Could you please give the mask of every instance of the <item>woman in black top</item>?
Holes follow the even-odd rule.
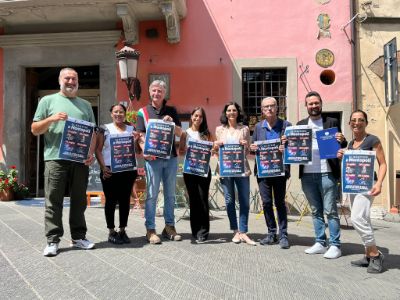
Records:
[[[375,151],[379,167],[376,181],[370,191],[366,194],[350,194],[351,206],[351,220],[354,227],[361,236],[365,249],[365,254],[362,259],[350,262],[353,266],[364,267],[368,267],[367,273],[380,273],[383,269],[383,262],[384,256],[377,248],[371,223],[370,216],[370,208],[373,202],[373,198],[381,193],[382,184],[386,174],[387,168],[384,152],[379,138],[366,132],[366,128],[368,124],[368,118],[366,113],[360,110],[356,110],[351,115],[349,124],[355,138],[348,145],[348,150],[370,150]],[[338,158],[343,158],[344,149],[338,150]]]

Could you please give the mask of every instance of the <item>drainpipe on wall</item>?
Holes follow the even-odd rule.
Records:
[[[358,65],[357,62],[361,63],[361,57],[360,52],[359,41],[355,38],[358,38],[357,33],[356,23],[355,18],[360,15],[356,7],[358,1],[350,1],[350,16],[353,16],[354,20],[351,20],[350,28],[351,32],[350,38],[349,42],[351,43],[352,67],[352,73],[353,95],[353,111],[358,109],[358,102],[357,100],[359,96],[361,102],[361,87],[362,83],[359,81],[357,81],[357,69]],[[371,207],[371,218],[376,219],[382,219],[386,213],[385,209],[382,207]],[[386,133],[387,131],[387,120],[389,109],[386,114],[385,125]],[[388,149],[388,138],[386,134],[385,143],[386,149]],[[387,180],[387,190],[390,196],[390,186]],[[390,206],[390,199],[388,205]]]
[[[390,163],[388,163],[389,159],[389,136],[388,123],[389,115],[392,105],[389,105],[386,112],[385,117],[385,142],[387,167],[386,180],[386,189],[387,201],[386,199],[387,206],[390,211],[390,213],[397,214],[399,213],[398,207],[395,206],[399,204],[397,203],[395,204],[396,201],[391,202],[391,195],[395,194],[394,189],[392,194],[391,192],[391,174],[393,174],[392,170],[392,167]],[[393,188],[396,186],[396,176],[395,177],[395,184]],[[397,174],[394,172],[395,175]]]
[[[357,80],[356,78],[357,74],[356,69],[357,71],[356,42],[356,22],[352,22],[350,27],[351,29],[351,45],[352,67],[352,74],[353,96],[353,110],[357,109],[358,107],[357,99],[358,95],[358,91]],[[355,7],[355,1],[350,0],[350,16],[353,16],[357,14]]]

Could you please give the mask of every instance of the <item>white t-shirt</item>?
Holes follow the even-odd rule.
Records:
[[[304,165],[304,173],[322,173],[331,172],[331,169],[326,159],[320,159],[320,157],[318,145],[316,137],[316,131],[324,129],[323,128],[323,122],[322,118],[321,118],[317,120],[313,120],[309,117],[308,124],[312,129],[312,164],[310,165]]]
[[[195,140],[201,140],[201,139],[199,131],[195,131],[190,128],[189,128],[186,130],[187,136]],[[186,144],[188,147],[188,144],[189,138],[187,138],[186,140]]]
[[[115,123],[108,123],[110,124],[105,124],[106,129],[104,133],[104,143],[102,153],[105,165],[110,167],[111,163],[111,157],[110,138],[110,134],[117,134],[132,133],[134,129],[134,127],[129,125],[126,125],[125,131],[119,131],[115,125],[113,124]]]

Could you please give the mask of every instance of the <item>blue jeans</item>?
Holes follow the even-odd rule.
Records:
[[[324,213],[327,215],[328,225],[330,235],[329,244],[340,247],[340,221],[338,216],[336,198],[337,200],[337,181],[331,173],[304,173],[301,179],[302,188],[311,208],[316,240],[316,242],[320,243],[326,247],[326,241],[325,226]]]
[[[221,183],[224,193],[227,212],[230,223],[230,230],[238,230],[238,226],[237,221],[235,203],[235,185],[238,192],[239,208],[239,231],[245,234],[248,230],[249,205],[250,185],[248,175],[245,177],[225,177],[220,179]]]
[[[158,195],[161,179],[163,183],[164,205],[164,211],[163,213],[166,225],[174,226],[175,222],[174,211],[175,200],[176,184],[177,162],[177,157],[172,157],[169,159],[158,159],[151,161],[145,161],[146,181],[147,179],[146,189],[147,195],[145,205],[145,219],[146,217],[145,225],[147,229],[155,229],[155,218]]]

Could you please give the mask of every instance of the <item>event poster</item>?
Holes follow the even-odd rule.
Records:
[[[322,159],[332,159],[337,157],[337,152],[340,148],[340,144],[339,143],[335,137],[335,135],[338,131],[339,130],[336,127],[332,128],[321,130],[316,131],[316,137],[318,145],[321,160]]]
[[[60,159],[68,160],[83,163],[88,157],[90,147],[94,130],[95,128],[95,124],[89,122],[68,117],[68,118],[65,122],[64,128],[60,145],[59,156]]]
[[[219,147],[219,168],[221,177],[236,177],[245,176],[245,155],[244,146],[240,144],[225,144]]]
[[[374,164],[376,155],[375,151],[359,150],[345,150],[342,161],[342,192],[351,194],[366,193],[372,189],[374,181]]]
[[[169,159],[171,154],[172,147],[174,146],[174,140],[175,124],[172,122],[168,122],[160,120],[154,119],[150,119],[147,126],[146,131],[144,150],[144,155],[152,155],[161,158],[165,159]]]
[[[210,166],[209,166],[211,154],[211,150],[213,146],[213,142],[206,141],[196,140],[189,138],[188,142],[188,146],[184,160],[183,167],[183,172],[189,174],[205,177],[207,177],[209,170]]]
[[[258,148],[256,153],[257,177],[261,178],[268,177],[272,177],[281,176],[285,175],[282,153],[279,149],[281,143],[280,139],[273,139],[266,141],[256,141],[255,143]]]
[[[312,130],[309,126],[305,125],[298,125],[296,126],[288,126],[285,130],[285,135],[287,139],[287,144],[285,145],[284,160],[284,164],[312,164]]]
[[[112,173],[127,171],[132,171],[137,169],[137,165],[136,160],[134,149],[134,139],[131,133],[127,133],[123,134],[114,134],[110,135],[111,160],[111,169]]]

